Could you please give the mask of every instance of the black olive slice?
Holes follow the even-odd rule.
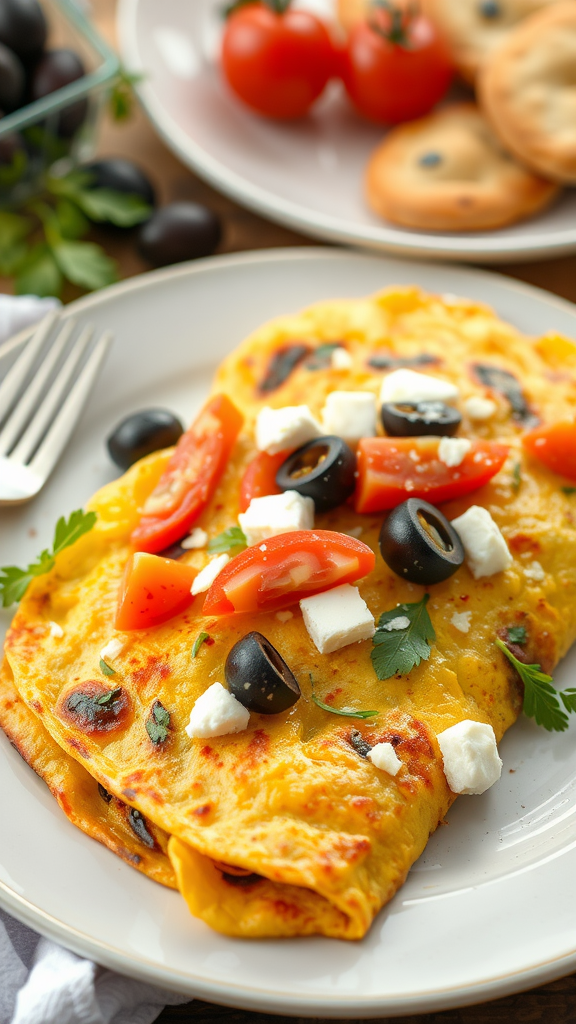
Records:
[[[183,426],[177,417],[167,410],[161,409],[149,409],[132,414],[121,421],[107,439],[107,446],[110,456],[119,468],[126,470],[138,460],[151,453],[176,444],[183,432]]]
[[[293,490],[304,496],[311,497],[314,501],[316,512],[320,513],[328,511],[345,502],[355,489],[356,457],[352,450],[341,438],[334,436],[325,436],[309,442],[291,454],[280,467],[276,475],[276,484],[282,491]]]
[[[525,427],[536,426],[539,422],[539,418],[530,407],[519,380],[511,372],[500,367],[489,364],[478,364],[472,366],[475,376],[482,384],[505,397],[511,406],[513,419],[520,423]]]
[[[417,436],[451,436],[455,434],[461,421],[461,416],[457,410],[440,401],[421,401],[416,403],[398,402],[384,403],[381,408],[381,416],[383,427],[388,435],[404,437]]]
[[[301,696],[300,688],[294,676],[279,653],[262,634],[254,631],[247,634],[233,646],[228,655],[225,665],[225,676],[230,692],[249,710],[262,714],[277,714],[290,708]]]
[[[372,356],[368,361],[368,367],[375,369],[392,369],[405,368],[417,366],[434,365],[441,362],[440,357],[425,353],[410,357],[397,356],[391,353],[387,354],[382,352]]]
[[[359,730],[352,730],[350,734],[349,741],[351,745],[357,753],[363,757],[367,758],[372,748],[372,747],[364,738]]]
[[[265,374],[258,387],[260,394],[266,394],[279,388],[290,377],[292,373],[310,352],[309,346],[303,343],[294,343],[280,348],[272,357]]]
[[[137,809],[130,807],[128,811],[128,821],[133,831],[143,844],[152,849],[156,846],[155,839],[148,830],[146,819]]]
[[[460,538],[446,517],[434,506],[420,499],[410,498],[395,508],[384,521],[381,528],[379,540],[380,551],[385,562],[396,574],[407,581],[426,585],[438,583],[452,576],[464,562],[464,551]]]

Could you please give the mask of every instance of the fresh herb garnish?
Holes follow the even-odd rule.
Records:
[[[323,702],[314,694],[314,683],[311,673],[310,678],[312,689],[311,697],[314,703],[322,709],[331,713],[345,717],[360,719],[365,719],[373,717],[379,714],[378,710],[357,711],[352,708],[345,708],[337,709]]]
[[[576,493],[576,486],[566,486],[561,488],[562,492],[568,496],[572,495],[572,494]]]
[[[536,723],[549,731],[564,731],[568,726],[568,718],[561,709],[558,698],[559,696],[565,708],[569,713],[576,712],[576,688],[571,688],[565,691],[558,691],[553,687],[553,678],[542,672],[539,664],[525,664],[517,659],[501,640],[497,637],[495,644],[513,665],[524,684],[524,697],[523,710],[526,715],[535,719]]]
[[[116,670],[115,670],[110,666],[101,658],[99,662],[100,671],[101,670],[105,676],[111,676],[116,674]]]
[[[239,526],[233,526],[210,540],[207,546],[208,553],[222,553],[237,549],[239,551],[247,547],[247,542],[245,534]]]
[[[152,707],[150,716],[146,722],[146,730],[151,740],[154,744],[160,744],[165,742],[168,736],[170,724],[170,714],[160,701],[155,701]]]
[[[507,629],[507,638],[509,642],[518,645],[522,645],[526,643],[527,637],[527,631],[525,626],[512,626]]]
[[[191,654],[192,659],[196,657],[201,646],[206,640],[210,639],[209,633],[202,631],[197,637],[194,643]]]
[[[122,688],[119,687],[110,691],[109,691],[97,698],[93,698],[95,703],[100,706],[106,706],[113,703],[119,697],[122,692]]]
[[[426,593],[420,602],[400,604],[380,616],[379,623],[373,638],[373,647],[371,658],[377,677],[381,680],[386,680],[397,674],[406,675],[423,660],[428,660],[431,652],[430,644],[437,638],[426,607],[430,596]],[[405,617],[409,620],[409,624],[403,628],[397,629],[386,628],[393,620]]]
[[[61,516],[56,525],[52,549],[42,551],[37,560],[24,569],[13,566],[4,567],[0,569],[0,595],[3,607],[7,607],[22,599],[30,583],[33,579],[50,571],[54,567],[56,555],[74,543],[83,535],[93,528],[97,518],[94,512],[86,512],[80,509],[71,513],[68,520]]]
[[[518,460],[514,465],[512,475],[512,488],[515,493],[518,492],[521,485],[522,480],[521,471],[521,464]]]
[[[111,115],[114,121],[121,122],[127,120],[131,115],[133,110],[135,99],[133,87],[141,82],[145,76],[140,73],[132,73],[121,67],[109,95],[109,105]]]

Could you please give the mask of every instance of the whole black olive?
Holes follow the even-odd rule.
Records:
[[[299,685],[284,660],[278,652],[262,634],[254,631],[247,634],[233,646],[228,655],[225,665],[225,678],[230,691],[248,710],[263,714],[277,714],[290,708],[301,696]]]
[[[384,403],[381,408],[381,416],[383,427],[388,435],[405,437],[431,435],[436,436],[452,436],[456,432],[461,421],[461,416],[457,410],[440,401],[422,401],[414,403],[400,402]]]
[[[460,538],[446,517],[434,506],[420,499],[410,498],[392,510],[382,524],[379,540],[380,551],[385,562],[398,576],[410,582],[427,585],[441,582],[454,574],[464,561],[464,551]]]
[[[151,206],[155,206],[156,202],[155,192],[152,183],[140,167],[131,161],[123,158],[106,158],[84,165],[82,169],[88,172],[92,179],[89,188],[104,188],[127,194],[137,195],[145,202]]]
[[[140,230],[138,238],[138,245],[141,255],[153,265],[158,267],[211,255],[217,247],[221,238],[221,224],[216,214],[202,205],[190,202],[176,202],[168,205],[158,210]]]
[[[25,85],[25,73],[24,68],[20,60],[10,49],[0,42],[0,106],[4,112],[8,113],[16,109],[22,103]]]
[[[43,49],[47,38],[47,23],[41,7],[37,0],[3,0],[0,4],[0,41],[7,46],[18,55],[25,58],[35,54],[39,54]]]
[[[85,68],[80,58],[74,51],[67,49],[55,49],[47,52],[41,57],[34,70],[30,85],[30,95],[32,100],[38,100],[85,76]],[[88,109],[87,99],[81,99],[62,110],[57,115],[56,129],[59,135],[64,138],[71,138],[83,123],[86,117]]]
[[[107,446],[110,456],[119,468],[126,470],[138,460],[151,453],[174,445],[183,433],[183,427],[179,419],[170,412],[162,409],[151,409],[132,414],[121,421],[107,439]]]
[[[335,436],[327,436],[312,440],[291,454],[280,467],[276,475],[276,484],[282,491],[293,490],[314,500],[316,512],[322,513],[344,503],[352,493],[355,487],[356,456],[346,443],[340,438]]]

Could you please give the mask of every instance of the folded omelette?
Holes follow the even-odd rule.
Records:
[[[212,393],[229,396],[244,420],[213,493],[193,524],[213,538],[238,525],[241,480],[256,453],[255,426],[260,410],[306,405],[318,420],[328,395],[335,390],[379,393],[385,376],[408,367],[454,384],[462,417],[459,437],[505,443],[509,454],[492,480],[470,493],[442,503],[443,514],[452,521],[473,505],[487,509],[504,537],[513,560],[505,570],[476,579],[466,563],[445,581],[425,586],[402,579],[378,555],[378,538],[385,512],[358,512],[349,501],[315,517],[314,529],[359,537],[377,556],[374,570],[358,581],[358,591],[376,620],[396,607],[429,598],[427,609],[436,635],[428,656],[406,673],[379,680],[374,669],[370,638],[321,654],[306,629],[298,602],[278,610],[205,615],[202,592],[181,612],[148,629],[115,629],[119,591],[145,506],[170,461],[171,451],[154,452],[97,493],[87,507],[97,513],[96,526],[58,556],[53,571],[32,581],[5,639],[6,662],[0,677],[0,723],[22,754],[46,781],[70,820],[157,881],[179,887],[192,913],[223,934],[247,937],[311,935],[361,939],[382,906],[392,898],[455,798],[447,783],[438,736],[456,723],[470,720],[491,725],[498,741],[521,713],[524,693],[520,675],[494,642],[521,628],[523,647],[511,647],[520,660],[550,672],[576,637],[576,501],[565,478],[526,452],[521,437],[537,423],[573,422],[576,411],[576,346],[553,334],[532,341],[477,304],[397,288],[367,299],[325,303],[265,325],[226,359],[217,374]],[[194,703],[215,682],[225,684],[224,666],[231,648],[253,629],[266,637],[291,669],[302,695],[288,710],[275,714],[252,713],[244,731],[202,739],[185,732]],[[378,768],[364,755],[378,743],[391,744],[402,767],[395,776]],[[198,572],[210,561],[206,548],[178,548],[166,554]],[[479,421],[466,413],[468,399],[489,397],[495,411]],[[101,672],[101,652],[114,638],[119,641],[111,675]],[[163,742],[155,741],[148,724],[159,706],[166,716]],[[100,728],[85,710],[100,700]],[[371,717],[346,717],[367,709]]]

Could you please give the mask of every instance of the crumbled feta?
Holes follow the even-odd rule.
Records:
[[[62,628],[59,624],[54,621],[49,622],[50,631],[50,635],[55,638],[63,638],[64,632]]]
[[[229,554],[223,553],[212,558],[204,568],[198,573],[193,582],[191,588],[191,592],[193,596],[207,592],[221,571],[230,559]]]
[[[256,443],[259,450],[273,454],[290,449],[294,450],[322,434],[322,430],[307,405],[302,405],[273,409],[267,406],[261,410],[258,416],[256,424]]]
[[[392,631],[409,628],[410,623],[410,619],[406,616],[397,616],[384,625],[385,626],[381,627],[387,631]]]
[[[320,654],[330,653],[352,643],[368,639],[374,635],[375,629],[373,616],[356,588],[347,583],[330,590],[301,600],[300,604],[306,629]]]
[[[293,612],[289,610],[283,611],[278,611],[275,616],[277,620],[278,620],[282,623],[286,622],[293,618]]]
[[[371,392],[363,391],[334,391],[328,395],[322,413],[322,425],[325,435],[335,435],[353,443],[365,437],[374,437],[377,432],[377,415],[375,395]]]
[[[100,658],[106,662],[111,661],[118,657],[125,647],[125,642],[117,638],[113,638],[100,650]]]
[[[527,566],[523,570],[525,575],[530,581],[539,582],[545,579],[546,575],[545,571],[538,561],[534,560]]]
[[[304,496],[293,490],[289,490],[280,494],[261,497],[252,499],[246,512],[240,513],[238,519],[249,546],[257,545],[266,539],[280,534],[303,530],[312,530],[314,526],[314,502],[312,498]]]
[[[471,720],[464,720],[440,733],[437,737],[443,759],[444,770],[448,784],[452,792],[469,795],[480,795],[492,786],[501,776],[502,762],[499,756],[494,730],[491,725]]]
[[[342,530],[341,532],[348,536],[358,539],[361,537],[364,531],[364,527],[362,526],[351,527],[351,528],[347,530]]]
[[[344,347],[338,346],[333,351],[331,357],[331,368],[334,370],[347,370],[352,368],[353,364],[353,359],[350,353]]]
[[[180,542],[180,546],[185,550],[200,549],[206,547],[208,540],[208,535],[206,531],[198,527],[191,531],[191,533]]]
[[[454,612],[450,621],[457,629],[463,633],[468,633],[471,625],[471,617],[472,613],[468,610],[463,612]]]
[[[375,745],[370,751],[367,756],[370,761],[378,768],[395,777],[402,766],[402,762],[397,756],[392,744],[388,742],[382,742]]]
[[[505,540],[499,528],[488,511],[482,507],[473,505],[465,513],[452,521],[452,525],[459,535],[464,547],[467,563],[475,579],[485,576],[489,576],[509,568],[513,561]]]
[[[438,450],[438,459],[448,467],[452,468],[460,465],[471,448],[471,440],[464,438],[455,438],[446,436],[442,436],[439,443]]]
[[[227,690],[219,682],[215,682],[196,700],[191,711],[189,724],[184,728],[190,738],[204,738],[215,737],[243,731],[247,728],[250,716],[249,711]]]
[[[449,401],[457,398],[459,393],[457,388],[451,383],[440,378],[416,372],[409,369],[398,369],[387,375],[382,382],[380,397],[381,403],[392,402],[413,402],[434,400],[441,401]]]
[[[465,411],[469,418],[475,421],[484,421],[489,419],[494,415],[497,410],[497,404],[491,399],[478,396],[472,396],[466,400],[464,407]]]

